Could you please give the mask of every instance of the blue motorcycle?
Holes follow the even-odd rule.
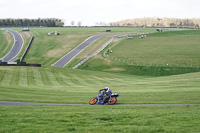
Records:
[[[107,96],[107,98],[103,92],[102,94],[98,94],[97,97],[94,97],[90,99],[89,104],[92,105],[96,104],[98,101],[98,104],[103,105],[107,103],[108,105],[112,105],[116,103],[117,101],[117,97],[119,97],[119,94],[114,94],[114,93],[110,95]],[[103,102],[104,97],[105,99]]]

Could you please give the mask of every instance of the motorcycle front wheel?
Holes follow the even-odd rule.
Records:
[[[96,97],[92,98],[91,98],[89,102],[90,105],[92,105],[96,104],[98,100],[97,99]]]
[[[108,102],[109,105],[112,105],[116,103],[117,102],[117,98],[115,97],[111,97],[109,101]]]

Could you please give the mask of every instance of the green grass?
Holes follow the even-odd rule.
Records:
[[[191,30],[191,31],[185,30],[187,31],[171,31],[159,33],[150,34],[144,39],[139,39],[137,35],[134,39],[129,40],[125,39],[121,39],[116,42],[112,43],[106,48],[102,54],[102,58],[97,58],[99,59],[94,58],[90,60],[79,68],[82,69],[101,71],[114,72],[129,74],[140,75],[162,76],[181,74],[191,72],[196,72],[200,71],[200,54],[198,50],[200,47],[199,43],[200,39],[199,40],[200,31]],[[106,52],[109,47],[112,51],[112,53],[108,53]],[[103,53],[105,53],[105,56],[103,56]],[[115,45],[115,47],[112,46]]]
[[[33,42],[30,50],[27,55],[25,59],[27,63],[38,63],[48,67],[50,66],[70,51],[86,39],[91,36],[101,34],[122,34],[127,33],[144,32],[155,31],[155,29],[135,28],[108,28],[112,30],[112,32],[105,32],[101,31],[101,28],[30,28],[30,33],[35,36],[35,38]],[[47,36],[48,32],[53,32],[56,31],[61,34],[58,36]],[[11,28],[15,30],[21,31],[21,28]]]
[[[177,60],[176,62],[184,65],[185,61],[190,61],[194,64],[198,65],[199,57],[198,47],[199,35],[199,31],[180,31],[157,33],[148,36],[142,40],[136,39],[130,40],[120,39],[116,39],[109,46],[116,45],[113,49],[113,53],[109,55],[110,59],[103,56],[106,49],[85,64],[79,69],[73,70],[71,67],[98,48],[106,42],[110,38],[102,38],[92,44],[69,64],[64,68],[49,67],[49,66],[79,44],[88,37],[97,34],[104,34],[100,28],[30,28],[30,33],[36,37],[26,58],[26,63],[38,63],[42,64],[42,68],[30,67],[0,67],[0,101],[34,102],[47,103],[85,104],[89,106],[23,106],[0,105],[0,132],[79,132],[126,132],[145,132],[149,133],[160,132],[192,132],[199,132],[200,116],[199,106],[154,106],[150,107],[118,106],[90,106],[88,105],[89,99],[96,96],[99,90],[108,85],[115,93],[120,93],[117,104],[200,104],[200,100],[199,96],[200,92],[199,85],[200,73],[198,67],[162,66],[152,65],[151,67],[143,62],[149,63],[157,60],[161,62],[173,63],[173,59],[176,59],[177,55],[185,57],[181,60]],[[154,31],[156,29],[134,28],[111,28],[113,33],[117,33]],[[47,33],[52,31],[57,31],[62,35],[58,36],[48,36]],[[128,63],[128,61],[137,61],[143,65],[138,66],[133,64]],[[154,45],[160,51],[164,51],[153,54],[156,50],[151,49]],[[175,58],[169,58],[167,51],[172,54]],[[125,62],[118,61],[119,58],[125,60]],[[139,57],[135,52],[142,53]],[[174,44],[170,44],[171,40],[174,40]],[[13,28],[16,30],[22,30],[19,28]],[[173,49],[180,47],[177,51]],[[162,50],[161,46],[165,46]],[[141,60],[137,60],[140,56]],[[121,51],[124,51],[122,55]]]
[[[199,113],[200,107],[198,106],[160,106],[148,107],[108,106],[12,106],[0,105],[0,132],[13,132],[11,133],[20,132],[42,132],[46,133],[57,132],[69,132],[92,133],[112,132],[125,133],[130,133],[135,132],[148,133],[163,132],[170,133],[172,132],[177,133],[181,132],[190,133],[199,132],[200,128],[199,126],[200,122],[200,111]]]
[[[6,31],[0,30],[0,52],[1,50],[0,54],[0,58],[4,57],[6,54],[7,56],[7,54],[11,49],[13,45],[14,41],[13,37],[10,33]]]
[[[120,95],[118,103],[121,104],[145,103],[143,104],[152,103],[165,103],[163,104],[172,103],[178,103],[182,104],[189,103],[199,103],[199,96],[198,96],[200,92],[199,87],[200,86],[199,79],[199,73],[195,73],[179,75],[163,77],[153,77],[131,76],[126,75],[122,74],[116,74],[101,72],[97,72],[81,70],[76,70],[57,68],[49,68],[15,67],[1,67],[0,72],[0,101],[12,101],[35,102],[58,103],[77,103],[88,104],[89,99],[97,95],[98,90],[108,85],[115,93],[119,93]]]
[[[132,40],[127,40],[125,39],[120,42],[116,47],[112,48],[113,52],[110,56],[126,60],[132,62],[136,63],[153,64],[176,64],[180,65],[182,64],[189,65],[193,64],[194,65],[200,65],[199,63],[200,59],[200,54],[198,50],[200,49],[199,40],[200,42],[199,34],[200,36],[200,31],[197,31],[194,30],[190,31],[178,31],[158,33],[147,35],[147,38],[143,39],[139,39],[138,37]]]

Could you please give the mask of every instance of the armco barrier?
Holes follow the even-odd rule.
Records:
[[[0,66],[30,66],[37,67],[41,67],[41,64],[26,64],[26,62],[16,62],[18,63],[14,62],[15,63],[11,62],[2,62],[1,61]]]
[[[31,39],[32,40],[30,40],[28,45],[20,60],[20,62],[23,62],[24,59],[33,41],[34,37],[33,35]]]
[[[114,38],[113,37],[100,48],[95,52],[89,56],[87,57],[75,66],[72,68],[74,69],[78,68],[80,66],[85,62],[91,58],[96,55],[100,52],[110,43],[111,43]]]

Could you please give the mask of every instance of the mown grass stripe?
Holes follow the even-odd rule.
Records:
[[[33,72],[35,79],[35,84],[38,86],[44,85],[43,80],[42,82],[42,77],[40,71],[39,72],[38,68],[34,68],[33,71]]]
[[[32,68],[29,68],[27,72],[28,81],[28,85],[34,85],[35,87],[35,79]]]
[[[27,80],[27,68],[21,67],[19,69],[19,74],[20,72],[19,76],[20,74],[19,79],[19,85],[22,86],[27,86],[28,82],[27,84],[28,80],[27,82],[28,78]]]
[[[6,70],[1,70],[0,73],[0,82],[1,84],[3,80],[6,73]]]
[[[19,85],[19,78],[20,74],[18,66],[15,70],[16,71],[12,71],[15,73],[12,73],[12,76],[10,84],[13,85]]]
[[[9,83],[11,76],[10,72],[11,73],[8,69],[6,72],[5,70],[5,74],[4,77],[1,82],[2,85],[10,85],[7,83]]]
[[[59,75],[63,80],[64,83],[69,86],[73,86],[74,85],[71,81],[69,75],[68,76],[64,73],[60,73]]]
[[[62,76],[61,77],[61,73],[55,70],[52,70],[52,72],[54,75],[57,81],[60,85],[67,85]]]
[[[34,36],[40,36],[40,32],[39,34],[36,30],[31,31],[36,35]]]
[[[91,77],[92,76],[79,75],[79,77],[85,81],[88,85],[97,85],[101,83],[99,82]]]
[[[75,85],[79,85],[82,86],[83,85],[80,80],[80,78],[79,78],[74,74],[66,74],[68,75],[71,82],[72,83]]]
[[[58,86],[59,85],[58,80],[57,82],[55,75],[51,72],[53,71],[46,71],[46,73],[49,78],[49,82],[53,85]]]
[[[111,77],[109,78],[93,76],[94,77],[90,77],[93,78],[94,81],[103,86],[107,86],[114,85],[116,86],[117,85],[130,84],[132,81],[127,80],[129,79],[123,80],[123,78],[115,78]]]
[[[0,84],[4,83],[3,82],[3,78],[4,79],[7,72],[7,70],[1,70],[0,73]]]
[[[91,77],[94,81],[95,79],[98,83],[99,81],[99,84],[104,84],[105,82],[104,83],[104,78],[102,77],[93,76]]]
[[[52,85],[49,80],[49,77],[48,77],[45,69],[44,68],[40,68],[42,69],[39,69],[41,75],[41,79],[42,79],[44,85]]]
[[[86,86],[90,85],[94,85],[92,83],[88,81],[90,78],[90,76],[84,76],[81,74],[78,74],[74,75],[74,78],[78,78],[76,79],[80,81],[79,82],[83,85],[87,85]]]

